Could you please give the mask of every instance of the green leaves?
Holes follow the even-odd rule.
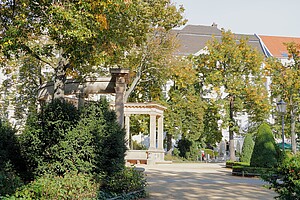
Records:
[[[233,100],[234,104],[232,111],[235,117],[238,112],[242,112],[246,110],[249,113],[252,120],[264,120],[266,116],[262,113],[268,114],[268,101],[263,101],[263,104],[259,104],[260,99],[267,99],[267,93],[263,83],[264,79],[261,69],[263,58],[257,51],[249,46],[246,38],[237,39],[230,31],[226,32],[223,29],[221,41],[215,39],[207,43],[207,54],[200,55],[194,58],[194,62],[196,66],[196,69],[200,75],[201,80],[204,86],[212,88],[213,91],[217,93],[217,100],[225,99],[226,101]],[[261,113],[256,112],[260,109],[252,112],[252,109],[264,107]],[[223,100],[224,110],[228,109],[229,104],[227,104]],[[257,91],[258,90],[261,92],[257,93],[252,92],[250,96],[250,91]],[[222,120],[226,123],[227,120],[234,121],[233,117],[232,119]],[[257,118],[258,115],[264,116]],[[256,105],[252,103],[256,101]]]
[[[63,176],[45,175],[36,179],[32,182],[21,188],[12,196],[8,199],[39,199],[43,200],[50,199],[92,199],[96,198],[97,188],[98,190],[99,185],[93,181],[91,175],[81,173],[73,172],[68,172]]]
[[[289,123],[287,123],[290,130],[285,133],[287,134],[291,133],[292,143],[292,149],[295,154],[296,152],[296,143],[295,139],[296,129],[296,123],[299,112],[300,94],[299,96],[300,85],[300,81],[299,77],[300,73],[300,57],[299,51],[300,47],[299,44],[292,43],[288,43],[284,45],[286,45],[289,55],[289,59],[290,59],[288,63],[284,65],[277,59],[269,59],[266,68],[266,72],[271,78],[272,83],[270,87],[272,100],[273,99],[279,102],[279,98],[283,100],[287,103],[287,114],[286,114]],[[275,115],[278,113],[276,111]]]
[[[280,151],[275,142],[274,135],[273,137],[272,131],[269,125],[268,125],[264,123],[258,128],[258,131],[255,139],[255,143],[252,155],[251,157],[250,166],[255,167],[266,167],[270,168],[275,167],[278,163],[280,155]]]
[[[275,172],[271,174],[268,174],[262,177],[264,180],[270,183],[270,189],[274,189],[279,195],[278,199],[296,199],[299,197],[300,193],[300,186],[299,181],[300,177],[300,171],[299,154],[295,154],[297,155],[287,156],[279,166],[279,167],[275,169]],[[280,179],[282,181],[278,181],[276,178]],[[275,177],[274,179],[274,174],[275,174],[276,179]]]
[[[120,170],[124,165],[124,155],[126,150],[125,141],[125,132],[120,127],[116,121],[116,116],[114,111],[109,110],[107,101],[102,100],[101,102],[88,104],[84,109],[79,112],[73,105],[56,99],[55,101],[47,105],[43,112],[36,116],[29,117],[24,132],[21,136],[21,140],[22,154],[26,159],[29,172],[35,175],[42,175],[46,173],[50,173],[56,175],[62,175],[69,171],[76,171],[84,173],[110,174]]]
[[[253,151],[254,146],[254,142],[252,138],[252,135],[250,134],[246,134],[246,136],[245,136],[243,145],[242,149],[241,158],[241,162],[251,163],[250,162]]]

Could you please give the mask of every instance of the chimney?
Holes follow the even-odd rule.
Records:
[[[212,25],[210,26],[215,27],[217,28],[217,25],[214,21]]]

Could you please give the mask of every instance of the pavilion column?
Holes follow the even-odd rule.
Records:
[[[129,147],[130,141],[130,115],[125,115],[125,123],[126,137],[125,135],[126,145],[129,150],[130,149],[130,145]]]
[[[154,114],[150,114],[150,145],[149,150],[155,150],[156,148],[156,115]]]
[[[164,149],[163,146],[163,116],[160,116],[158,119],[158,150],[162,150]]]

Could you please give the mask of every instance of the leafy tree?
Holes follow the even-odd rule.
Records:
[[[165,126],[167,133],[167,149],[170,150],[172,146],[171,147],[171,142],[172,138],[177,138],[180,136],[190,141],[202,141],[201,136],[203,132],[203,107],[201,107],[202,103],[201,99],[195,92],[191,87],[190,89],[178,90],[172,90],[170,93],[170,98],[168,101],[169,106],[165,113]]]
[[[127,60],[124,66],[128,65],[132,72],[130,75],[132,78],[132,82],[130,82],[130,86],[126,92],[124,97],[125,101],[136,101],[141,102],[150,101],[157,101],[161,100],[163,96],[162,91],[164,89],[163,86],[167,84],[171,77],[170,71],[172,71],[176,68],[182,65],[182,61],[174,56],[174,53],[179,46],[178,42],[173,34],[166,30],[160,28],[154,30],[154,33],[150,33],[146,42],[141,48],[132,49],[131,54],[127,56]]]
[[[204,141],[207,145],[211,145],[214,146],[222,140],[222,133],[218,124],[218,122],[221,118],[219,111],[219,109],[215,102],[211,101],[209,102],[208,102],[205,110],[204,121],[204,127],[203,136],[202,136]]]
[[[253,151],[250,162],[250,166],[255,167],[269,167],[267,168],[275,167],[278,163],[278,161],[280,157],[280,151],[278,147],[275,142],[275,140],[270,127],[267,124],[263,123],[259,128],[255,139],[255,143]]]
[[[252,135],[250,134],[246,134],[246,136],[245,136],[243,145],[242,149],[241,158],[241,162],[245,162],[250,163],[251,158],[253,151],[254,146],[254,142],[252,138]]]
[[[178,141],[177,146],[177,147],[179,151],[179,156],[186,159],[191,160],[197,160],[199,155],[199,151],[200,151],[198,147],[197,141],[196,141],[189,139],[183,137],[183,138]]]
[[[182,8],[177,10],[175,6],[170,3],[170,0],[156,0],[152,1],[140,0],[118,0],[114,1],[102,0],[92,1],[88,0],[82,1],[30,1],[26,0],[16,1],[1,1],[1,14],[0,49],[4,56],[3,60],[20,57],[20,55],[26,54],[42,62],[44,65],[52,68],[54,75],[54,97],[59,98],[64,96],[64,84],[66,80],[66,75],[71,75],[74,77],[84,77],[93,72],[97,72],[102,69],[101,66],[122,66],[133,48],[143,48],[147,40],[149,34],[159,27],[165,30],[169,30],[183,23],[181,14]],[[140,60],[144,62],[143,56]]]
[[[248,111],[249,114],[252,115],[252,120],[261,120],[268,116],[268,103],[264,101],[262,102],[258,99],[267,99],[267,93],[263,83],[264,79],[261,69],[263,59],[261,55],[247,43],[247,39],[243,38],[239,39],[234,37],[234,35],[229,31],[222,31],[222,36],[221,41],[215,39],[207,43],[207,54],[202,54],[195,57],[194,62],[199,74],[201,84],[206,87],[202,93],[207,94],[216,99],[223,108],[221,111],[223,114],[223,127],[229,127],[230,151],[230,159],[234,161],[235,159],[234,142],[233,144],[234,133],[238,132],[238,126],[235,120],[235,117],[242,112]],[[251,92],[251,95],[247,93],[254,90],[251,88],[257,88],[258,93]],[[257,103],[251,106],[250,102],[254,102]],[[261,109],[254,109],[257,105]],[[264,117],[256,118],[259,115]]]
[[[299,81],[300,69],[299,71],[300,61],[300,45],[293,43],[286,43],[287,48],[291,62],[285,66],[277,59],[269,59],[268,64],[266,67],[267,74],[272,77],[271,78],[272,83],[270,87],[272,96],[275,99],[279,97],[280,98],[287,102],[287,110],[289,111],[288,116],[290,123],[290,128],[292,147],[292,152],[296,153],[296,123],[296,119],[299,113],[299,108],[298,110],[300,99],[299,92],[300,86]]]
[[[41,67],[41,63],[35,59],[29,56],[23,55],[17,59],[10,62],[15,64],[16,66],[9,65],[12,67],[10,68],[6,67],[6,69],[4,72],[7,76],[4,81],[0,88],[2,88],[2,91],[5,91],[5,95],[1,98],[6,99],[6,103],[11,106],[14,105],[14,117],[17,121],[17,125],[25,125],[26,117],[30,112],[34,112],[37,108],[38,101],[37,96],[39,86],[46,80],[50,80],[46,72],[42,72]]]
[[[203,131],[203,127],[204,103],[198,93],[194,85],[197,80],[196,71],[192,67],[190,60],[179,58],[175,58],[178,59],[169,72],[170,76],[171,83],[170,88],[166,97],[166,102],[164,105],[168,107],[164,114],[165,118],[164,125],[165,123],[165,131],[167,132],[166,139],[167,149],[169,153],[172,148],[172,139],[176,139],[181,136],[191,141],[196,141],[200,142]]]

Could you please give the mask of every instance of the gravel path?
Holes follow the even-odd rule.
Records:
[[[232,200],[236,199],[239,200],[263,200],[274,199],[277,193],[263,187],[266,183],[257,178],[250,178],[234,176],[231,175],[231,169],[226,169],[224,163],[192,163],[177,164],[173,163],[173,164],[143,165],[136,166],[145,168],[145,173],[149,184],[147,190],[149,193],[149,198],[146,200],[170,200],[174,199],[183,200],[190,200],[194,199],[207,200],[213,199]]]

